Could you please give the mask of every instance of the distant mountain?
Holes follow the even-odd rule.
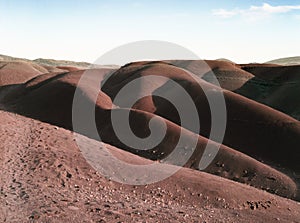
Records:
[[[30,60],[22,58],[18,58],[9,56],[3,55],[0,54],[0,61],[23,61],[30,62]]]
[[[93,64],[86,62],[76,62],[74,61],[62,60],[46,59],[40,58],[33,60],[32,60],[21,58],[14,57],[3,55],[0,54],[0,62],[3,61],[7,61],[11,62],[14,61],[18,61],[29,62],[44,66],[67,66],[83,68],[100,67],[104,67],[102,66]],[[105,67],[114,68],[119,68],[119,66],[115,65],[105,65]]]
[[[235,64],[236,63],[228,59],[224,58],[218,58],[220,59],[216,59],[216,61],[223,61]]]
[[[77,62],[64,60],[60,60],[48,59],[39,58],[32,61],[34,62],[41,65],[52,66],[70,66],[83,67],[83,68],[91,66],[92,64],[85,62]]]
[[[266,62],[266,63],[270,63],[282,65],[300,65],[300,56],[295,56],[297,57],[290,57],[277,59]]]

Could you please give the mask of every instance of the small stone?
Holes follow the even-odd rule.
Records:
[[[67,172],[66,176],[67,178],[71,178],[72,176],[72,174],[68,172]]]
[[[78,207],[72,206],[68,206],[68,210],[69,209],[73,211],[78,211],[80,209]]]

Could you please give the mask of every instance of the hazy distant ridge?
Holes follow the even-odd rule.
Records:
[[[76,62],[74,61],[62,60],[46,59],[40,58],[33,60],[26,59],[24,58],[20,58],[3,55],[0,54],[0,61],[21,61],[26,62],[35,63],[39,65],[46,66],[67,66],[83,68],[99,67],[103,67],[103,65],[97,65],[86,62]],[[114,68],[118,68],[120,66],[114,65],[104,65],[104,67]]]
[[[270,63],[282,65],[300,65],[300,56],[295,56],[297,57],[290,57],[277,59],[266,62],[266,63]]]

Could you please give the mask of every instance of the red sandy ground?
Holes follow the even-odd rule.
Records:
[[[298,120],[275,109],[278,104],[284,108],[291,106],[288,101],[283,106],[282,99],[274,93],[283,90],[288,97],[295,97],[295,92],[285,85],[286,81],[298,81],[293,67],[282,67],[271,65],[237,65],[229,62],[217,61],[206,61],[209,66],[204,66],[202,61],[167,61],[163,62],[141,62],[128,64],[116,71],[107,69],[93,69],[88,71],[88,77],[78,87],[78,82],[85,71],[74,69],[43,67],[25,63],[3,63],[0,73],[0,106],[4,110],[0,112],[1,149],[0,160],[1,169],[0,222],[179,222],[300,222],[300,205],[295,201],[300,199],[298,186],[300,171],[299,161],[300,127]],[[186,137],[187,143],[197,137],[197,147],[186,165],[174,175],[157,183],[141,186],[131,186],[113,182],[95,171],[84,158],[75,141],[72,131],[72,104],[76,86],[82,93],[84,103],[91,104],[93,97],[97,96],[96,109],[96,120],[98,131],[104,143],[93,140],[95,136],[82,132],[85,136],[79,136],[89,145],[106,146],[116,156],[130,163],[144,164],[156,160],[161,160],[171,152],[181,133]],[[148,151],[136,150],[122,143],[114,133],[110,118],[112,109],[121,113],[125,110],[112,103],[115,96],[122,87],[136,78],[152,74],[160,75],[178,82],[191,95],[198,110],[201,124],[201,131],[192,133],[186,125],[182,131],[176,109],[160,98],[146,97],[137,102],[131,110],[130,122],[133,132],[142,137],[147,136],[149,119],[160,116],[159,122],[166,122],[167,129],[166,136],[158,146]],[[209,107],[203,91],[186,70],[200,77],[201,86],[208,92],[220,91],[224,93],[227,109],[227,127],[224,140],[214,161],[203,171],[197,170],[210,130],[210,120]],[[247,88],[248,84],[257,77],[266,81],[276,79],[283,87],[269,94],[276,105],[269,107],[250,95],[253,89],[261,91],[254,86]],[[161,89],[167,94],[177,94],[164,83],[151,83],[144,86],[140,91],[152,92]],[[99,92],[99,83],[106,78],[107,72],[114,72]],[[215,73],[221,85],[217,87],[213,81],[211,71]]]

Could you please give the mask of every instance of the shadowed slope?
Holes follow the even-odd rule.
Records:
[[[283,112],[299,120],[300,118],[300,101],[298,97],[300,84],[300,66],[262,66],[264,65],[256,66],[252,66],[246,65],[242,68],[254,74],[256,76],[248,81],[245,85],[240,88],[236,90],[237,93],[254,100],[267,105],[278,110]]]
[[[240,68],[239,65],[235,64],[232,62],[225,61],[201,60],[172,60],[167,62],[176,66],[187,70],[193,73],[204,80],[208,82],[221,87],[225,89],[233,91],[241,87],[246,82],[250,79],[254,77],[252,74]]]
[[[272,163],[283,166],[299,174],[300,172],[298,162],[300,158],[300,152],[298,148],[300,141],[300,126],[298,121],[280,112],[229,91],[224,90],[202,80],[197,80],[189,73],[181,69],[171,65],[159,62],[153,63],[142,62],[144,63],[135,63],[125,66],[114,73],[101,89],[114,100],[118,92],[127,84],[133,80],[151,75],[157,75],[169,78],[177,82],[189,93],[197,108],[201,127],[201,135],[208,137],[210,133],[211,125],[211,121],[210,108],[207,96],[213,101],[217,101],[220,93],[223,93],[225,98],[227,111],[227,124],[225,136],[223,143],[232,148],[236,149],[256,158]],[[180,120],[176,108],[169,103],[164,99],[154,96],[141,98],[134,106],[134,108],[150,112],[159,115],[180,125]],[[163,84],[158,81],[155,82],[144,79],[141,91],[154,92],[159,91],[166,99],[169,95],[179,99],[182,96],[167,84]],[[184,127],[189,129],[189,125]]]

